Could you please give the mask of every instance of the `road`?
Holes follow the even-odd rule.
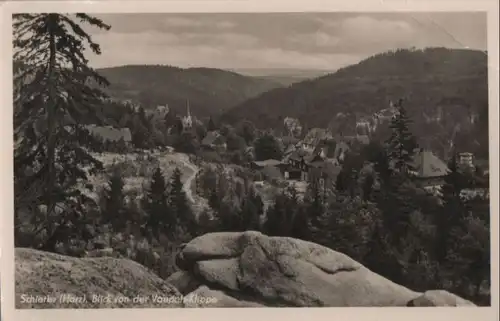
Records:
[[[181,160],[186,167],[190,168],[193,172],[187,179],[184,183],[183,188],[183,189],[186,194],[187,199],[192,203],[195,204],[196,202],[192,192],[192,188],[191,186],[196,177],[197,173],[199,172],[199,168],[196,166],[184,160]]]

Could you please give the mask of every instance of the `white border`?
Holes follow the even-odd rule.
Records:
[[[349,1],[331,0],[293,0],[283,1],[241,0],[227,1],[195,0],[173,1],[131,1],[19,1],[0,4],[1,18],[1,45],[0,73],[2,77],[0,96],[4,116],[0,128],[0,144],[2,152],[0,156],[0,175],[2,182],[0,196],[0,244],[2,248],[0,262],[1,291],[3,299],[1,306],[2,320],[96,320],[107,320],[115,318],[122,320],[190,320],[198,318],[205,320],[221,320],[225,318],[242,320],[273,319],[302,320],[306,319],[321,320],[414,320],[499,320],[498,307],[498,213],[498,162],[499,135],[498,128],[499,115],[498,92],[498,59],[499,27],[498,0],[422,0],[418,1],[402,0],[353,0]],[[14,310],[14,263],[13,240],[13,190],[12,107],[11,16],[12,12],[74,12],[105,13],[119,12],[123,13],[146,12],[211,12],[215,13],[230,12],[334,12],[338,11],[361,12],[369,12],[423,11],[428,12],[487,11],[488,17],[489,93],[490,157],[491,233],[492,307],[483,308],[318,308],[214,309],[139,309],[61,310]]]

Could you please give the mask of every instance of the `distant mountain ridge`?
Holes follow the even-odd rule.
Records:
[[[246,119],[251,121],[260,128],[282,128],[284,117],[298,118],[307,127],[332,127],[338,131],[341,127],[344,132],[356,132],[356,125],[360,119],[371,118],[374,113],[389,107],[389,102],[403,98],[409,114],[414,122],[414,129],[419,137],[433,146],[450,144],[447,140],[454,139],[456,124],[461,124],[461,129],[470,127],[488,107],[487,56],[483,51],[440,48],[429,48],[424,50],[399,50],[379,54],[364,60],[357,64],[343,68],[334,73],[293,84],[287,88],[276,88],[244,102],[223,114],[222,120],[231,123]],[[439,135],[439,144],[430,136]]]
[[[168,104],[171,109],[180,113],[185,114],[188,99],[191,113],[199,117],[203,117],[222,112],[248,99],[267,91],[282,86],[278,83],[273,81],[245,76],[229,71],[211,68],[183,68],[159,65],[127,65],[124,66],[98,69],[98,72],[109,80],[111,84],[106,90],[110,96],[118,99],[129,100],[139,103],[148,109]]]
[[[277,82],[285,86],[289,86],[290,85],[307,79],[311,79],[326,75],[334,71],[320,70],[301,69],[285,68],[242,68],[240,69],[228,69],[240,74],[253,77],[272,81]]]

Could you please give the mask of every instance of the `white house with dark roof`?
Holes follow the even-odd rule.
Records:
[[[412,173],[414,174],[415,181],[419,183],[426,190],[434,192],[438,191],[444,182],[444,178],[448,173],[448,167],[445,162],[428,150],[422,149],[418,149],[414,156],[412,166],[414,170]]]

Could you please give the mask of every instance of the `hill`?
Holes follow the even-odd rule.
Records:
[[[438,48],[430,48],[423,50],[400,50],[378,54],[360,62],[319,78],[303,81],[284,88],[277,88],[250,99],[222,115],[222,120],[230,123],[246,119],[251,121],[260,128],[283,128],[283,120],[286,116],[297,118],[308,127],[332,127],[337,131],[341,125],[344,131],[355,131],[357,121],[388,107],[390,100],[394,101],[404,97],[407,109],[414,122],[414,130],[421,141],[427,141],[434,135],[441,137],[439,142],[433,141],[429,143],[436,148],[442,148],[457,136],[455,132],[463,132],[475,123],[487,124],[488,85],[487,80],[487,55],[481,51]],[[344,116],[339,122],[338,115]]]
[[[171,66],[151,65],[127,65],[127,66],[99,69],[98,72],[109,80],[111,84],[107,91],[114,98],[134,101],[148,108],[168,104],[173,110],[185,114],[187,99],[189,99],[191,112],[198,117],[202,117],[221,112],[226,110],[248,99],[281,85],[273,81],[244,76],[233,72],[218,69],[204,68],[189,68],[185,69]]]

